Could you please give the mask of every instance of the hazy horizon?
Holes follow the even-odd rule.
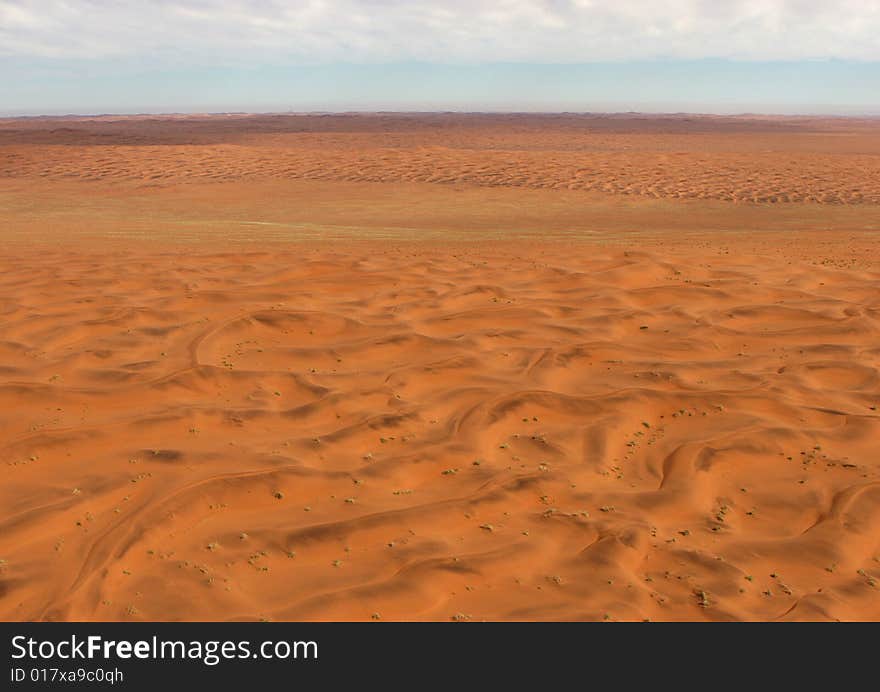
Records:
[[[292,110],[257,109],[253,110],[233,108],[216,110],[210,109],[152,110],[148,108],[137,110],[97,110],[93,112],[84,112],[60,110],[53,112],[0,111],[0,119],[73,119],[150,116],[155,117],[198,116],[279,116],[292,115],[307,116],[330,115],[437,115],[447,113],[461,115],[586,115],[602,116],[711,117],[799,118],[880,119],[880,111],[826,112],[819,111],[787,112],[754,110],[721,112],[705,110],[588,110],[489,108],[485,109],[453,108],[420,109],[392,108],[355,108]]]
[[[7,116],[112,113],[344,111],[688,112],[726,115],[745,113],[792,115],[879,115],[880,103],[880,3],[845,0],[831,7],[817,0],[710,3],[699,0],[672,0],[663,4],[624,0],[606,6],[583,0],[410,0],[353,0],[285,2],[278,0],[159,0],[151,2],[84,0],[47,0],[37,9],[24,0],[0,0],[0,75],[4,83],[0,113]]]
[[[25,70],[14,70],[0,112],[3,116],[232,112],[358,112],[399,111],[671,113],[870,116],[880,113],[880,64],[833,61],[814,61],[803,63],[761,63],[734,61],[702,60],[698,61],[658,61],[565,65],[535,64],[443,65],[409,63],[208,69],[133,73],[124,67],[115,72],[78,76],[78,65],[68,65],[64,71],[44,69],[38,78],[24,78]]]

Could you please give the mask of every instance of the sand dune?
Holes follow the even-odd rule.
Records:
[[[435,183],[519,188],[576,190],[663,199],[708,199],[756,203],[880,204],[880,139],[877,122],[856,120],[562,116],[375,116],[297,116],[157,119],[29,120],[0,120],[0,179],[34,178],[51,180],[120,181],[149,186],[176,186],[187,183],[253,180],[307,180],[391,183]]]
[[[796,261],[780,272],[778,258],[705,252],[554,247],[523,253],[491,248],[375,247],[335,251],[309,246],[301,253],[54,252],[9,254],[3,267],[2,500],[2,612],[4,619],[420,618],[526,619],[722,619],[877,618],[878,610],[880,475],[876,454],[880,430],[880,272],[876,266],[841,270]]]
[[[570,620],[875,620],[880,616],[880,245],[877,234],[877,138],[869,123],[739,119],[523,118],[374,118],[163,120],[4,121],[0,143],[0,511],[0,619],[9,620]],[[610,194],[569,189],[571,162],[580,157],[602,170]],[[724,202],[742,188],[743,199],[786,194],[785,204]],[[322,178],[318,182],[268,180],[291,175]],[[643,197],[655,174],[660,200]],[[159,186],[142,186],[153,175],[166,175]],[[227,182],[197,182],[215,172]],[[681,155],[647,150],[682,147]]]

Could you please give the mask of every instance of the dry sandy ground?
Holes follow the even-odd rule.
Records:
[[[110,620],[341,619],[880,620],[880,122],[797,119],[379,115],[0,121],[0,615],[1,620]]]

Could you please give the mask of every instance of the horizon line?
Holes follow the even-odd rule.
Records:
[[[581,110],[563,109],[559,110],[483,109],[446,108],[424,109],[405,108],[341,109],[279,110],[181,110],[153,111],[145,110],[85,112],[32,112],[0,111],[0,120],[51,119],[84,119],[138,117],[169,117],[192,116],[212,117],[235,116],[243,117],[256,116],[382,115],[491,115],[558,116],[562,115],[595,116],[717,117],[722,118],[762,117],[767,118],[824,118],[847,119],[880,119],[880,108],[863,112],[775,111],[746,110],[742,111],[718,112],[703,110]]]

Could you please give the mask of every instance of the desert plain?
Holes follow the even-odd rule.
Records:
[[[6,118],[0,127],[0,620],[878,620],[880,608],[880,119],[599,115],[378,114]]]

